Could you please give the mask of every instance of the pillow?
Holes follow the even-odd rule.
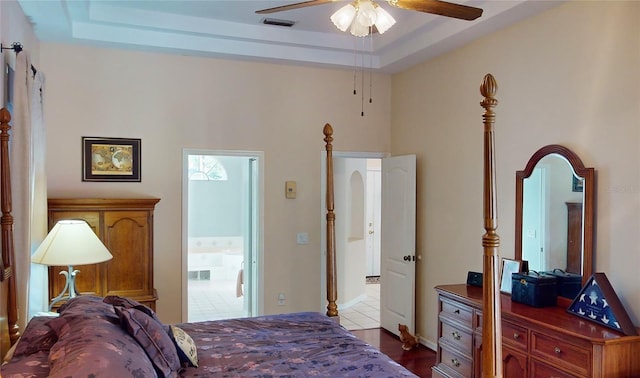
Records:
[[[48,377],[54,378],[75,377],[103,377],[107,378],[116,377],[158,377],[154,367],[144,351],[136,341],[124,330],[119,326],[119,320],[115,325],[108,317],[101,316],[65,313],[61,316],[50,320],[48,325],[56,333],[58,340],[51,348],[48,357],[50,370]]]
[[[182,329],[176,326],[170,325],[169,335],[170,335],[173,342],[175,343],[178,354],[180,361],[194,367],[198,367],[198,361],[197,348],[192,338]]]
[[[157,321],[160,322],[160,321],[155,312],[149,307],[134,300],[129,298],[112,295],[110,296],[106,296],[103,300],[104,303],[110,304],[114,306],[118,306],[126,308],[134,308],[143,312]]]
[[[16,357],[30,355],[39,351],[43,351],[48,352],[58,339],[57,335],[54,330],[51,329],[48,324],[52,317],[33,317],[27,325],[22,335],[17,342],[12,348]]]
[[[125,308],[118,306],[114,306],[115,311],[118,315],[122,325],[128,332],[139,344],[145,351],[159,373],[165,377],[177,377],[177,372],[181,367],[180,360],[175,346],[162,324],[157,321],[145,313],[134,308]]]
[[[67,302],[60,307],[58,311],[60,316],[71,315],[89,315],[104,316],[110,318],[114,318],[117,323],[118,318],[114,311],[112,306],[103,302],[103,298],[93,295],[80,295],[68,300]]]

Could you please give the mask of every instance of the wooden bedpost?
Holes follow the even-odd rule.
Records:
[[[500,239],[496,232],[497,226],[496,186],[495,169],[495,151],[494,130],[495,114],[492,109],[499,103],[495,97],[498,88],[495,78],[490,74],[486,74],[479,90],[484,98],[480,105],[486,110],[483,115],[484,131],[484,225],[486,232],[483,236],[482,243],[484,251],[483,258],[483,309],[482,352],[482,377],[502,377],[501,317],[501,302],[498,275],[500,271],[500,258],[499,253]]]
[[[0,263],[1,273],[0,271],[1,280],[7,280],[7,316],[10,344],[12,345],[19,339],[18,315],[14,266],[14,249],[13,228],[14,220],[11,214],[12,208],[9,149],[9,135],[11,115],[6,108],[1,108],[0,113],[0,197],[2,215],[0,219],[1,227],[1,234],[2,260]]]
[[[326,144],[326,206],[327,210],[326,219],[326,258],[327,298],[328,302],[326,315],[330,317],[337,317],[338,313],[336,301],[337,300],[336,265],[335,218],[334,209],[334,196],[332,147],[333,136],[332,138],[333,130],[331,125],[327,123],[323,128],[323,132],[325,136],[324,140]]]

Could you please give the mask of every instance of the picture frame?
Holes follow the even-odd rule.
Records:
[[[512,290],[512,273],[517,273],[522,271],[523,265],[523,261],[506,258],[502,258],[501,267],[500,292],[508,294],[511,294]]]
[[[575,192],[583,192],[584,188],[584,179],[578,177],[574,175],[572,177],[572,191]]]
[[[605,274],[606,273],[594,273],[585,284],[579,293],[568,308],[567,312],[630,336],[637,336],[638,332],[628,315]]]
[[[82,137],[82,181],[93,182],[141,182],[141,139],[123,138],[91,137]]]

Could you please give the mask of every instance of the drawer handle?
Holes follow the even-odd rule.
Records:
[[[560,348],[556,346],[554,349],[554,351],[556,354],[560,354],[561,353],[561,349]]]
[[[453,333],[452,331],[452,335],[455,340],[460,340],[461,338],[461,336],[458,331],[454,331]]]
[[[453,358],[455,359],[451,359],[451,362],[453,366],[458,367],[460,366],[460,362],[457,359]]]
[[[456,314],[460,314],[460,310],[458,309],[457,309],[453,312]]]
[[[516,341],[517,340],[521,337],[520,336],[516,331],[513,335],[513,337]]]

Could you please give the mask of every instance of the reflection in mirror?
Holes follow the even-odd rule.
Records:
[[[560,269],[570,273],[582,274],[582,213],[583,193],[578,185],[574,185],[574,176],[577,182],[583,182],[583,178],[576,176],[567,160],[556,154],[550,154],[541,159],[535,167],[530,177],[524,179],[523,188],[523,209],[522,226],[523,230],[522,245],[522,259],[529,261],[529,269],[539,271],[551,271],[555,269]],[[572,223],[568,222],[571,217]]]
[[[593,168],[585,168],[580,159],[573,152],[562,146],[550,145],[540,149],[532,156],[524,171],[516,172],[516,259],[528,261],[530,270],[549,271],[560,269],[566,272],[581,275],[583,284],[593,272],[593,239],[594,234],[593,223],[595,188],[594,182],[595,176]]]

